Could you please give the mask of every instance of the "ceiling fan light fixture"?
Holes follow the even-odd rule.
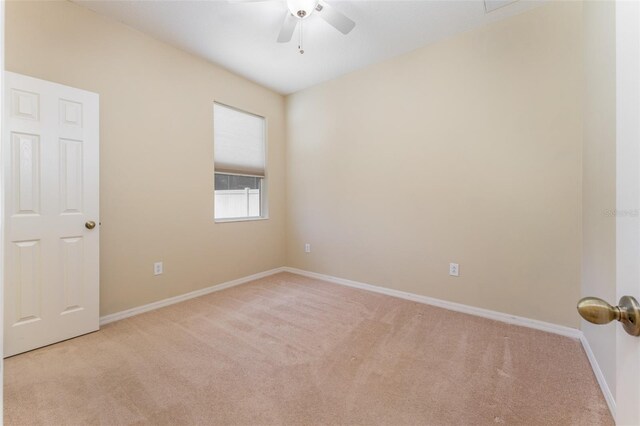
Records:
[[[317,7],[319,0],[287,0],[287,4],[288,8],[292,15],[304,20],[306,18],[313,12],[313,10]]]

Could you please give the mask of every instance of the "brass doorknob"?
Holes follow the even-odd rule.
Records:
[[[577,308],[580,315],[586,320],[595,324],[606,324],[614,320],[621,322],[626,332],[631,335],[636,336],[640,336],[640,305],[636,299],[630,296],[623,296],[620,300],[618,306],[612,306],[604,300],[593,297],[585,297],[578,302]]]
[[[90,230],[94,229],[96,225],[97,224],[93,221],[89,221],[85,223],[85,227]]]

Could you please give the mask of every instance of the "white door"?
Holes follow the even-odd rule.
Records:
[[[617,240],[616,244],[617,270],[616,286],[618,299],[625,295],[633,296],[640,301],[640,2],[632,1],[616,1],[616,92],[617,208],[622,214],[617,219]],[[621,327],[617,327],[616,344],[616,420],[619,425],[640,425],[640,337],[634,337],[625,333]]]
[[[5,124],[3,138],[4,172],[5,266],[4,357],[9,356],[97,330],[99,325],[99,98],[97,94],[17,74],[6,72],[5,77]]]

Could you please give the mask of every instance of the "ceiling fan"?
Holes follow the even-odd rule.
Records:
[[[355,26],[355,22],[328,4],[323,0],[286,0],[288,11],[287,11],[280,31],[277,40],[280,43],[286,43],[291,40],[297,26],[299,30],[299,43],[298,47],[301,54],[304,53],[302,42],[302,27],[304,20],[313,15],[317,15],[346,36]],[[235,3],[262,2],[275,0],[234,0]]]

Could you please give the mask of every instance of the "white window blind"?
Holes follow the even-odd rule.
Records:
[[[265,119],[261,117],[219,104],[215,102],[214,107],[214,165],[216,173],[238,174],[264,177],[265,173]]]

